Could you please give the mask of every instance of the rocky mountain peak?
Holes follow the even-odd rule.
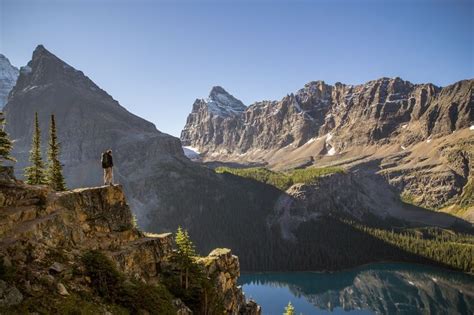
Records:
[[[240,113],[246,109],[246,106],[239,100],[229,93],[223,88],[220,86],[214,86],[211,90],[208,98],[203,101],[208,105],[208,110],[215,115],[225,117],[234,115]]]
[[[105,93],[82,72],[75,69],[49,51],[42,45],[38,45],[32,54],[32,58],[27,65],[21,68],[17,84],[18,85],[14,92],[16,93],[32,89],[45,87],[51,84],[66,84],[76,87],[74,88],[84,89],[92,91],[98,91]]]
[[[8,58],[4,55],[0,53],[0,108],[1,110],[6,103],[11,89],[15,86],[19,73],[18,69],[16,67],[12,66]]]

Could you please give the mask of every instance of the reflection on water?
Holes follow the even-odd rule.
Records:
[[[420,265],[400,264],[375,264],[347,271],[332,273],[301,272],[283,273],[250,273],[242,274],[240,282],[247,297],[252,297],[263,307],[263,314],[282,314],[284,308],[289,300],[294,305],[298,314],[346,314],[350,312],[356,314],[473,314],[474,306],[474,277],[467,274],[448,271]]]

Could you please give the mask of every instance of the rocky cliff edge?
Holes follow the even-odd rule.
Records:
[[[93,311],[105,314],[116,314],[107,304],[95,295],[91,283],[95,281],[85,274],[82,257],[87,252],[97,250],[113,262],[119,272],[127,278],[149,285],[161,284],[164,269],[169,268],[174,249],[172,233],[148,235],[135,228],[133,218],[121,186],[108,186],[79,189],[63,192],[54,192],[46,186],[31,186],[15,179],[12,168],[2,167],[0,173],[0,308],[7,313],[11,310],[37,310],[33,302],[44,295],[48,295],[48,300],[64,304],[70,302],[71,296],[78,300],[86,300],[96,307]],[[227,249],[219,249],[212,252],[209,256],[198,259],[198,263],[215,286],[215,290],[227,314],[260,314],[260,308],[255,302],[246,300],[241,288],[236,284],[240,273],[239,260]],[[172,300],[177,314],[192,314],[191,310],[179,299]],[[54,312],[56,305],[52,302],[49,310],[47,305],[37,306],[42,310]]]

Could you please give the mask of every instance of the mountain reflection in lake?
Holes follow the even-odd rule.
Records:
[[[247,297],[255,299],[263,307],[263,314],[282,314],[289,301],[295,306],[296,314],[345,314],[349,312],[355,314],[473,314],[474,306],[474,277],[467,274],[438,269],[426,266],[406,264],[374,264],[350,270],[334,273],[300,272],[278,273],[244,273],[239,280]]]

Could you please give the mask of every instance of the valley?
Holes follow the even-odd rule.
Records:
[[[385,78],[354,86],[339,84],[331,86],[321,81],[308,83],[303,89],[278,101],[258,102],[248,107],[220,87],[213,88],[208,98],[196,101],[180,139],[161,132],[151,123],[129,112],[83,73],[69,65],[40,45],[36,48],[28,65],[21,68],[17,83],[10,93],[5,109],[8,132],[15,141],[16,175],[21,178],[23,169],[27,164],[34,113],[38,112],[40,126],[45,129],[50,113],[56,114],[67,186],[71,188],[97,185],[101,182],[100,153],[106,148],[111,148],[117,161],[116,178],[123,187],[139,226],[145,231],[154,233],[173,232],[180,226],[188,230],[200,253],[206,253],[217,247],[231,248],[239,256],[242,270],[336,270],[379,261],[397,261],[427,263],[472,272],[472,235],[473,231],[472,174],[474,132],[470,127],[473,121],[472,80],[467,80],[442,88],[430,84],[416,85],[398,78]],[[189,160],[183,147],[191,147],[200,153]],[[432,241],[437,250],[420,251],[420,248],[431,248]],[[363,124],[371,128],[360,129]]]

